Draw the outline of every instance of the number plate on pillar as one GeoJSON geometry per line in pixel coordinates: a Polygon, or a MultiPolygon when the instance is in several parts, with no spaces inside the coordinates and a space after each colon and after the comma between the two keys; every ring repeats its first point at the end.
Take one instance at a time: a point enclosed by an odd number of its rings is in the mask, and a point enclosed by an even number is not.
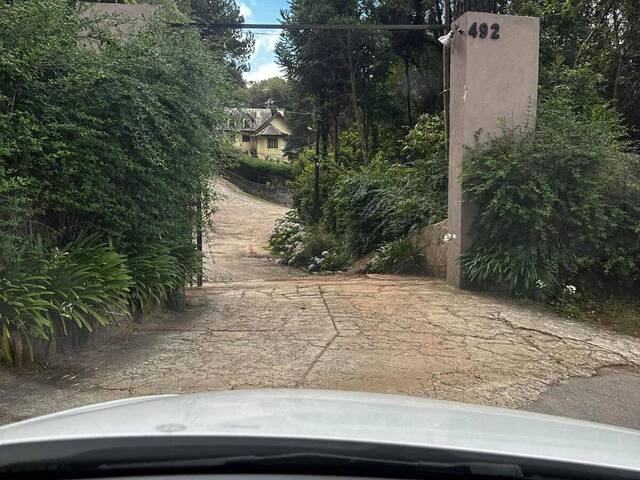
{"type": "Polygon", "coordinates": [[[488,35],[490,39],[496,40],[500,38],[500,27],[499,23],[494,23],[490,26],[486,23],[480,23],[474,22],[470,27],[467,33],[470,37],[484,39],[488,37],[488,35]],[[489,31],[491,33],[489,36],[489,31]]]}

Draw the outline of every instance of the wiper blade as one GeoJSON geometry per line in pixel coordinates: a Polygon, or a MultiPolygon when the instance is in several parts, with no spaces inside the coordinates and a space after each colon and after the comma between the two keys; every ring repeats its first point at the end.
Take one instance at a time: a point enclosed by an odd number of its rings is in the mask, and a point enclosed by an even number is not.
{"type": "Polygon", "coordinates": [[[295,466],[297,461],[304,461],[307,467],[310,461],[316,461],[329,466],[336,466],[337,463],[355,466],[363,466],[393,468],[406,468],[417,469],[424,472],[449,473],[455,473],[463,475],[470,475],[515,478],[525,478],[520,465],[488,462],[444,462],[422,461],[409,461],[312,452],[297,452],[288,454],[268,455],[248,455],[221,457],[212,457],[174,460],[163,460],[106,464],[100,465],[100,470],[125,469],[168,469],[231,467],[278,467],[295,466]]]}

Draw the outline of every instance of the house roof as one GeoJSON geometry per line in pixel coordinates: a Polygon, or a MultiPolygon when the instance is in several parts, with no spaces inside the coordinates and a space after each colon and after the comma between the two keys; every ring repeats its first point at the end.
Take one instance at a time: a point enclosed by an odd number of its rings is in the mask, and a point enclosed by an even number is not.
{"type": "Polygon", "coordinates": [[[262,136],[285,136],[286,134],[281,131],[274,126],[270,124],[267,125],[267,126],[257,133],[257,135],[262,136]]]}
{"type": "Polygon", "coordinates": [[[284,111],[259,108],[237,108],[235,109],[230,109],[231,113],[235,118],[240,131],[250,133],[255,133],[261,135],[287,135],[268,123],[275,117],[279,116],[284,119],[284,111]],[[275,133],[263,133],[268,127],[272,127],[273,128],[268,130],[275,133]]]}

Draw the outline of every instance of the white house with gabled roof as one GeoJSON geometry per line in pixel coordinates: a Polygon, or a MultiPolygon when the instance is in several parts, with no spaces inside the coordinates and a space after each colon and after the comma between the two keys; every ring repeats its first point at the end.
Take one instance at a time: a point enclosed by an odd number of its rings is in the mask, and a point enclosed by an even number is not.
{"type": "Polygon", "coordinates": [[[234,125],[232,129],[234,137],[234,144],[237,149],[251,155],[266,159],[288,161],[284,151],[291,131],[285,119],[285,110],[258,108],[239,108],[231,110],[234,125]]]}

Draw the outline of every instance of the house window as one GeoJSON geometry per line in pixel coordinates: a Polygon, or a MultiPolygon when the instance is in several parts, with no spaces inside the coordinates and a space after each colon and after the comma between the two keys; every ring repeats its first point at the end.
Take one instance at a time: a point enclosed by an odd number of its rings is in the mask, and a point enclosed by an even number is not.
{"type": "Polygon", "coordinates": [[[246,143],[249,142],[250,142],[250,136],[248,135],[242,135],[242,142],[246,143]]]}
{"type": "Polygon", "coordinates": [[[267,147],[270,149],[277,149],[278,147],[278,138],[276,137],[268,137],[267,140],[267,147]]]}

